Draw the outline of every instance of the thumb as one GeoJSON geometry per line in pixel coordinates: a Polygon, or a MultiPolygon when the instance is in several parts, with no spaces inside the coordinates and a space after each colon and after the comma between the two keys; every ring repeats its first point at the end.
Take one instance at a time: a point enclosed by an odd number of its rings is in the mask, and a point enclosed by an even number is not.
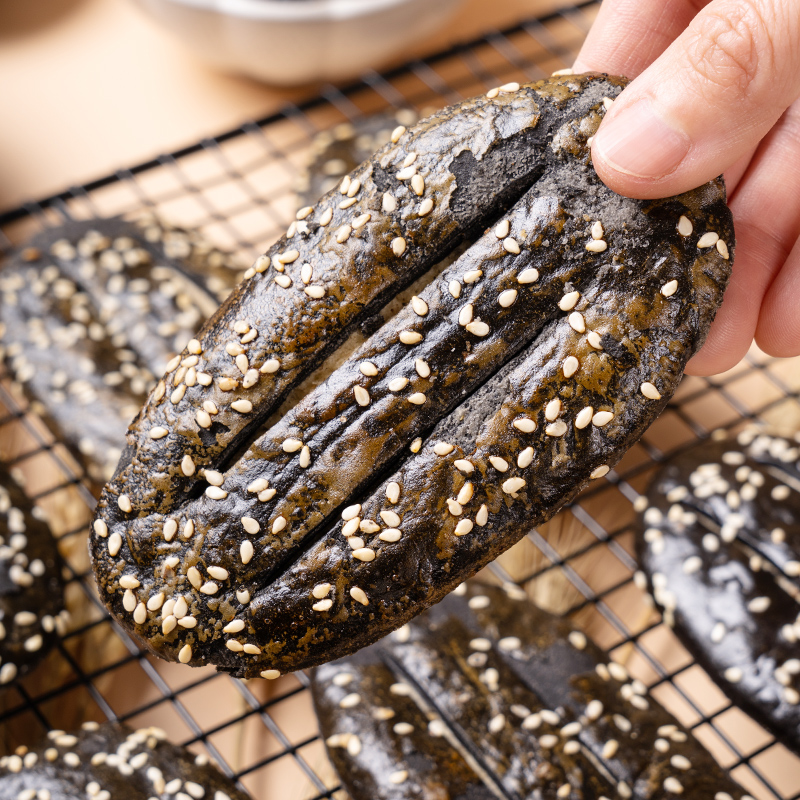
{"type": "Polygon", "coordinates": [[[664,197],[685,192],[719,175],[756,145],[791,103],[800,96],[800,17],[794,0],[714,0],[699,13],[659,59],[629,85],[615,101],[594,138],[592,146],[593,163],[601,179],[615,192],[638,198],[664,197]]]}

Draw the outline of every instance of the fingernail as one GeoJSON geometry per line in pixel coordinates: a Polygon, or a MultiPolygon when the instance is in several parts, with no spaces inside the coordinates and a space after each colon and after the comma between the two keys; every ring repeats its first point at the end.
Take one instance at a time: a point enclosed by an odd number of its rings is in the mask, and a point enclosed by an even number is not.
{"type": "Polygon", "coordinates": [[[595,137],[593,145],[594,160],[602,159],[611,168],[636,177],[652,179],[662,177],[674,171],[688,153],[691,142],[686,134],[673,128],[655,112],[650,100],[645,98],[623,109],[605,124],[601,125],[595,137]]]}

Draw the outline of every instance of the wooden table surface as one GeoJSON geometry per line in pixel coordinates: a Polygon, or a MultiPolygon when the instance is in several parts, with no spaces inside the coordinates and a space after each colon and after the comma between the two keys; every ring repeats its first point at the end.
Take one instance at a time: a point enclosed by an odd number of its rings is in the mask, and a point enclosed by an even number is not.
{"type": "MultiPolygon", "coordinates": [[[[204,65],[127,0],[1,0],[0,5],[0,79],[3,123],[0,127],[0,211],[31,199],[41,197],[193,142],[269,113],[288,101],[314,96],[318,86],[278,89],[241,77],[222,74],[204,65]]],[[[457,18],[400,59],[432,53],[494,27],[502,27],[564,4],[554,0],[466,0],[457,18]]]]}

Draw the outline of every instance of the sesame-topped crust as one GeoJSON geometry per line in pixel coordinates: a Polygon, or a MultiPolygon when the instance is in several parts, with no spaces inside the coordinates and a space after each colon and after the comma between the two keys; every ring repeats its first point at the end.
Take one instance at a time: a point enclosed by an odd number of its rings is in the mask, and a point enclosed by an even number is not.
{"type": "Polygon", "coordinates": [[[60,441],[68,446],[98,489],[111,477],[122,452],[125,430],[173,355],[184,349],[203,320],[214,311],[242,275],[231,258],[203,241],[196,233],[168,226],[148,213],[132,221],[115,218],[72,222],[41,232],[13,255],[0,274],[0,355],[5,359],[12,377],[60,441]]]}
{"type": "Polygon", "coordinates": [[[62,564],[55,541],[48,527],[6,468],[0,464],[0,689],[28,671],[50,650],[66,621],[63,597],[62,564]]]}
{"type": "Polygon", "coordinates": [[[116,724],[87,722],[75,733],[51,730],[42,744],[34,748],[18,747],[14,754],[0,757],[0,796],[13,800],[84,800],[150,800],[172,798],[180,800],[249,800],[248,795],[237,787],[233,780],[225,776],[202,755],[196,756],[184,748],[170,743],[164,730],[153,727],[134,730],[116,724]]]}
{"type": "Polygon", "coordinates": [[[305,219],[304,209],[314,206],[318,199],[332,189],[339,186],[344,177],[391,140],[392,134],[399,126],[410,127],[418,121],[418,114],[410,109],[398,109],[390,113],[371,114],[352,121],[341,123],[316,135],[311,145],[311,152],[306,168],[296,182],[298,219],[305,219]]]}
{"type": "Polygon", "coordinates": [[[685,728],[648,695],[645,687],[567,623],[534,607],[516,586],[508,591],[472,582],[380,642],[352,656],[318,667],[311,674],[312,697],[330,757],[353,800],[374,800],[433,797],[447,787],[453,800],[480,798],[631,798],[653,800],[681,795],[698,800],[729,800],[747,797],[685,728]]]}
{"type": "Polygon", "coordinates": [[[197,665],[212,663],[239,676],[269,676],[323,662],[370,643],[428,607],[568,501],[588,480],[602,477],[665,405],[688,359],[703,340],[729,275],[729,250],[698,248],[698,237],[709,228],[732,244],[731,222],[720,181],[667,201],[631,201],[607,191],[591,167],[588,140],[599,124],[608,100],[625,82],[601,76],[576,76],[517,87],[443,111],[408,131],[394,131],[391,142],[304,217],[310,224],[262,257],[199,337],[198,348],[176,360],[129,431],[127,452],[100,502],[90,549],[104,600],[118,619],[161,656],[197,665]],[[314,364],[361,318],[491,214],[490,228],[312,392],[260,436],[259,426],[314,364]],[[318,223],[355,184],[360,204],[347,209],[360,221],[340,243],[318,223]],[[308,298],[319,263],[339,271],[321,298],[308,298]],[[181,390],[184,371],[189,363],[213,382],[181,390]],[[537,181],[513,206],[506,190],[537,181]],[[696,235],[678,232],[681,219],[694,220],[696,235]],[[417,206],[436,200],[420,221],[417,206]]]}
{"type": "Polygon", "coordinates": [[[726,694],[787,746],[800,753],[800,522],[800,453],[797,442],[747,430],[735,441],[704,442],[668,461],[654,479],[647,493],[648,506],[642,512],[638,548],[643,570],[666,621],[726,694]]]}

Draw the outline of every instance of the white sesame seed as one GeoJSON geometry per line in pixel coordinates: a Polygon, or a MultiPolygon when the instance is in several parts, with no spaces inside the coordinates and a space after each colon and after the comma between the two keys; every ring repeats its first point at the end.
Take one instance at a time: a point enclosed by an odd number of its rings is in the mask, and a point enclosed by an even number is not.
{"type": "Polygon", "coordinates": [[[399,785],[403,783],[407,780],[409,774],[408,770],[400,770],[393,772],[389,776],[389,782],[395,785],[399,785]]]}
{"type": "Polygon", "coordinates": [[[455,527],[454,532],[456,536],[462,536],[467,534],[472,531],[474,526],[472,521],[468,519],[461,519],[455,527]]]}
{"type": "Polygon", "coordinates": [[[768,610],[771,604],[771,599],[766,596],[752,598],[747,604],[748,610],[752,613],[763,613],[768,610]]]}
{"type": "Polygon", "coordinates": [[[526,484],[525,480],[519,477],[512,477],[503,482],[502,489],[506,494],[512,494],[517,492],[523,488],[526,484]]]}
{"type": "Polygon", "coordinates": [[[512,237],[508,237],[503,240],[503,246],[506,251],[512,254],[520,254],[520,248],[518,242],[512,237]]]}
{"type": "Polygon", "coordinates": [[[163,605],[165,598],[164,591],[158,593],[151,596],[148,600],[146,605],[148,610],[153,611],[159,610],[163,605]]]}
{"type": "Polygon", "coordinates": [[[569,311],[573,309],[578,302],[581,294],[577,291],[572,291],[563,295],[558,304],[560,309],[563,311],[569,311]]]}
{"type": "Polygon", "coordinates": [[[313,604],[312,605],[312,610],[319,612],[323,612],[329,610],[333,604],[333,600],[329,598],[325,598],[313,604]]]}
{"type": "Polygon", "coordinates": [[[399,139],[406,131],[406,126],[400,125],[393,130],[390,138],[392,143],[396,143],[399,139]]]}
{"type": "Polygon", "coordinates": [[[677,280],[671,280],[662,286],[660,291],[663,296],[668,297],[672,296],[676,293],[678,288],[678,284],[677,280]]]}
{"type": "Polygon", "coordinates": [[[494,87],[487,92],[486,95],[487,98],[492,99],[496,98],[499,94],[499,89],[498,87],[494,87]]]}
{"type": "Polygon", "coordinates": [[[120,587],[128,589],[134,589],[140,587],[140,581],[131,575],[122,575],[119,579],[119,583],[120,587]]]}
{"type": "Polygon", "coordinates": [[[240,413],[244,414],[252,412],[253,407],[251,401],[242,399],[235,401],[231,403],[231,408],[236,411],[240,413]]]}
{"type": "Polygon", "coordinates": [[[675,778],[672,776],[670,776],[665,779],[663,783],[663,787],[665,790],[674,794],[683,794],[683,787],[681,783],[675,778]]]}
{"type": "Polygon", "coordinates": [[[790,495],[791,491],[789,487],[785,485],[780,485],[773,487],[770,493],[772,499],[779,501],[783,501],[787,499],[790,495]]]}
{"type": "Polygon", "coordinates": [[[725,260],[729,260],[729,251],[726,242],[720,239],[716,243],[716,248],[718,252],[725,260]]]}
{"type": "Polygon", "coordinates": [[[546,405],[544,414],[546,420],[553,421],[557,419],[562,409],[562,404],[560,398],[554,398],[546,405]]]}
{"type": "Polygon", "coordinates": [[[591,235],[593,239],[598,240],[603,238],[604,233],[603,224],[599,221],[595,221],[592,226],[591,231],[591,235]]]}
{"type": "Polygon", "coordinates": [[[213,500],[224,500],[228,495],[227,491],[224,490],[217,486],[210,485],[206,488],[205,493],[206,496],[213,500]]]}
{"type": "Polygon", "coordinates": [[[382,510],[379,515],[386,525],[393,528],[399,527],[401,523],[401,518],[397,513],[391,510],[382,510]]]}
{"type": "Polygon", "coordinates": [[[274,276],[274,282],[278,285],[285,289],[291,287],[292,281],[290,277],[284,274],[279,274],[274,276]]]}
{"type": "Polygon", "coordinates": [[[418,212],[418,216],[423,217],[427,215],[432,211],[434,206],[434,202],[432,198],[426,198],[420,205],[418,212]]]}
{"type": "Polygon", "coordinates": [[[483,276],[483,271],[479,269],[475,269],[473,270],[469,270],[463,274],[462,278],[465,284],[471,284],[477,282],[483,276]]]}
{"type": "Polygon", "coordinates": [[[687,237],[691,235],[693,231],[693,225],[691,221],[685,216],[681,215],[678,220],[677,229],[681,236],[687,237]]]}
{"type": "Polygon", "coordinates": [[[371,213],[364,213],[356,217],[353,221],[352,226],[354,230],[358,230],[369,222],[371,218],[371,213]]]}
{"type": "Polygon", "coordinates": [[[211,426],[212,421],[210,415],[206,410],[202,409],[198,409],[195,415],[195,418],[199,426],[203,428],[207,428],[211,426]]]}
{"type": "Polygon", "coordinates": [[[384,213],[391,213],[397,210],[397,202],[394,196],[387,192],[382,195],[382,209],[384,213]]]}
{"type": "Polygon", "coordinates": [[[336,235],[336,241],[341,244],[347,241],[352,231],[352,227],[348,224],[345,224],[338,229],[336,235]]]}
{"type": "Polygon", "coordinates": [[[607,242],[602,239],[591,239],[585,246],[586,250],[590,252],[598,253],[604,252],[607,248],[607,242]]]}
{"type": "Polygon", "coordinates": [[[738,683],[742,680],[743,676],[743,671],[738,667],[733,666],[728,668],[724,671],[724,676],[727,681],[731,683],[738,683]]]}
{"type": "Polygon", "coordinates": [[[407,386],[409,382],[408,378],[403,377],[399,377],[391,380],[388,385],[389,390],[393,392],[398,392],[403,390],[407,386]]]}
{"type": "Polygon", "coordinates": [[[528,284],[537,281],[539,277],[539,273],[537,269],[533,268],[526,268],[521,272],[517,278],[518,284],[528,284]]]}
{"type": "Polygon", "coordinates": [[[398,181],[404,181],[409,179],[413,177],[417,172],[417,167],[412,165],[403,168],[396,173],[396,177],[398,181]]]}
{"type": "Polygon", "coordinates": [[[459,325],[464,326],[468,325],[472,321],[473,315],[473,308],[472,304],[467,304],[462,307],[459,313],[458,321],[459,325]]]}
{"type": "Polygon", "coordinates": [[[647,398],[653,400],[657,400],[661,399],[661,395],[654,384],[650,382],[643,382],[640,387],[641,393],[647,398]]]}
{"type": "Polygon", "coordinates": [[[106,523],[101,519],[96,519],[93,524],[93,528],[95,533],[102,538],[106,538],[108,535],[108,528],[106,523]]]}
{"type": "Polygon", "coordinates": [[[277,516],[272,525],[272,533],[275,534],[285,529],[287,525],[287,520],[282,516],[277,516]]]}
{"type": "Polygon", "coordinates": [[[301,449],[303,445],[302,441],[292,438],[288,438],[283,441],[282,446],[283,451],[287,453],[292,453],[297,451],[301,449]]]}
{"type": "Polygon", "coordinates": [[[517,464],[519,468],[524,468],[528,467],[531,463],[533,459],[534,452],[532,447],[528,447],[519,453],[517,460],[517,464]]]}
{"type": "Polygon", "coordinates": [[[508,462],[504,458],[497,456],[490,456],[488,459],[494,468],[501,472],[505,472],[508,470],[509,466],[508,462]]]}
{"type": "Polygon", "coordinates": [[[248,564],[252,558],[254,554],[254,548],[252,543],[248,540],[244,540],[240,546],[240,557],[243,564],[248,564]]]}
{"type": "Polygon", "coordinates": [[[132,505],[129,496],[126,494],[122,494],[118,497],[117,504],[119,509],[125,513],[130,513],[132,510],[132,505]]]}
{"type": "Polygon", "coordinates": [[[428,304],[424,300],[417,296],[412,296],[411,301],[411,306],[415,313],[419,316],[425,316],[428,312],[428,304]]]}
{"type": "Polygon", "coordinates": [[[475,522],[477,525],[482,527],[485,526],[488,520],[488,509],[486,505],[482,504],[479,509],[477,513],[475,518],[475,522]]]}
{"type": "Polygon", "coordinates": [[[452,452],[455,448],[452,444],[445,442],[438,442],[434,445],[433,449],[436,454],[441,456],[445,456],[452,452]]]}
{"type": "Polygon", "coordinates": [[[711,247],[715,245],[719,239],[719,234],[715,232],[707,232],[701,236],[697,243],[698,249],[703,249],[711,247]]]}
{"type": "Polygon", "coordinates": [[[191,660],[192,656],[192,649],[189,644],[185,644],[179,652],[178,657],[180,663],[187,663],[191,660]]]}
{"type": "Polygon", "coordinates": [[[463,513],[463,509],[460,503],[456,500],[450,498],[446,500],[450,514],[454,516],[459,516],[463,513]]]}
{"type": "Polygon", "coordinates": [[[343,179],[340,185],[339,190],[341,194],[346,195],[350,187],[351,183],[351,179],[349,175],[346,175],[343,179]]]}
{"type": "Polygon", "coordinates": [[[567,431],[567,426],[565,422],[561,420],[549,424],[545,429],[546,435],[554,437],[562,437],[567,431]]]}
{"type": "Polygon", "coordinates": [[[402,343],[407,344],[415,344],[420,342],[423,338],[422,334],[415,331],[404,330],[399,333],[399,339],[402,343]]]}
{"type": "Polygon", "coordinates": [[[603,477],[608,473],[610,469],[608,465],[600,465],[593,470],[590,474],[590,479],[594,480],[603,477]]]}
{"type": "Polygon", "coordinates": [[[358,531],[359,527],[361,521],[359,517],[354,517],[345,523],[342,529],[342,533],[345,537],[349,537],[354,535],[358,531]]]}
{"type": "Polygon", "coordinates": [[[110,556],[115,557],[119,552],[121,548],[122,543],[122,539],[120,534],[114,531],[108,538],[108,551],[110,556]]]}
{"type": "Polygon", "coordinates": [[[280,367],[280,361],[276,358],[271,358],[264,362],[259,371],[263,374],[268,374],[276,372],[280,367]]]}
{"type": "Polygon", "coordinates": [[[448,284],[448,290],[452,297],[456,299],[460,298],[461,290],[461,284],[456,280],[451,280],[448,284]]]}
{"type": "Polygon", "coordinates": [[[499,91],[503,93],[513,93],[519,91],[520,87],[519,83],[515,82],[510,82],[499,87],[499,91]]]}
{"type": "Polygon", "coordinates": [[[401,537],[402,533],[399,529],[389,528],[384,530],[379,534],[378,538],[384,541],[390,542],[394,542],[398,541],[401,537]]]}
{"type": "Polygon", "coordinates": [[[363,589],[354,586],[350,588],[349,593],[351,598],[362,605],[366,606],[370,603],[367,596],[363,589]]]}
{"type": "Polygon", "coordinates": [[[356,385],[353,390],[355,399],[359,406],[368,406],[370,402],[370,396],[368,391],[362,386],[356,385]]]}
{"type": "Polygon", "coordinates": [[[353,557],[363,562],[370,562],[374,560],[376,556],[375,551],[369,548],[358,548],[352,552],[353,557]]]}
{"type": "Polygon", "coordinates": [[[483,337],[489,334],[490,330],[489,326],[484,322],[480,320],[474,320],[466,325],[466,330],[476,336],[483,337]]]}
{"type": "Polygon", "coordinates": [[[597,427],[602,427],[609,423],[614,417],[613,412],[607,411],[598,411],[593,415],[592,420],[593,425],[597,427]]]}
{"type": "Polygon", "coordinates": [[[417,196],[421,196],[425,190],[425,183],[423,177],[417,173],[411,177],[411,185],[412,189],[417,196]]]}
{"type": "Polygon", "coordinates": [[[416,405],[421,405],[425,403],[427,398],[425,394],[420,392],[416,392],[409,396],[408,399],[409,402],[416,405]]]}
{"type": "Polygon", "coordinates": [[[169,429],[159,426],[155,426],[149,430],[149,435],[151,439],[160,439],[166,437],[169,433],[169,429]]]}
{"type": "Polygon", "coordinates": [[[501,307],[506,308],[510,307],[516,301],[518,293],[517,290],[511,289],[502,292],[498,297],[498,302],[501,307]]]}
{"type": "Polygon", "coordinates": [[[586,636],[580,631],[571,631],[568,635],[568,640],[572,646],[579,650],[585,649],[587,642],[586,636]]]}
{"type": "Polygon", "coordinates": [[[469,461],[465,459],[458,459],[453,462],[455,467],[460,471],[465,474],[471,474],[475,469],[473,464],[469,461]]]}
{"type": "Polygon", "coordinates": [[[562,369],[565,378],[569,378],[577,372],[580,366],[578,359],[573,356],[569,356],[564,361],[562,369]]]}
{"type": "Polygon", "coordinates": [[[605,759],[610,759],[614,758],[619,748],[619,742],[614,739],[609,739],[604,745],[602,752],[602,757],[605,759]]]}
{"type": "Polygon", "coordinates": [[[341,201],[338,205],[339,209],[345,210],[353,206],[358,202],[356,198],[352,197],[348,197],[341,201]]]}
{"type": "Polygon", "coordinates": [[[506,219],[497,224],[494,230],[495,234],[498,239],[505,239],[508,235],[510,231],[510,221],[506,219]]]}

